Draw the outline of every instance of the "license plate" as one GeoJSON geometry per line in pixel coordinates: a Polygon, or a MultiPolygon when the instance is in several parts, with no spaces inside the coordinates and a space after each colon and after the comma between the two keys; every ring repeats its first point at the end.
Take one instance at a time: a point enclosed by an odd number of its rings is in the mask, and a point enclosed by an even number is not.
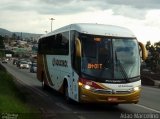
{"type": "Polygon", "coordinates": [[[108,101],[112,102],[116,102],[118,99],[114,97],[108,97],[108,101]]]}

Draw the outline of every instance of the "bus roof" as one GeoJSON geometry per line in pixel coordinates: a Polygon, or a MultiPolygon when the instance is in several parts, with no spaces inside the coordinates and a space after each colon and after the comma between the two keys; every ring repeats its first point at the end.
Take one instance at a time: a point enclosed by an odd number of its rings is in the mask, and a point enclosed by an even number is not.
{"type": "Polygon", "coordinates": [[[123,27],[111,25],[100,24],[86,23],[79,23],[75,24],[71,24],[58,29],[43,36],[41,37],[45,37],[49,36],[63,32],[73,30],[77,31],[81,33],[89,34],[98,35],[108,36],[123,37],[135,37],[135,35],[128,29],[123,27]]]}

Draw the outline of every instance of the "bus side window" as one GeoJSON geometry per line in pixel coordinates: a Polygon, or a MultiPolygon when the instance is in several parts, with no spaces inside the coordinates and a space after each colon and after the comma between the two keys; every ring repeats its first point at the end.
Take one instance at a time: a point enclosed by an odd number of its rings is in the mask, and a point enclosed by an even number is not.
{"type": "Polygon", "coordinates": [[[43,39],[39,39],[38,46],[38,53],[41,54],[42,52],[42,47],[41,49],[42,45],[41,47],[41,40],[43,39]]]}

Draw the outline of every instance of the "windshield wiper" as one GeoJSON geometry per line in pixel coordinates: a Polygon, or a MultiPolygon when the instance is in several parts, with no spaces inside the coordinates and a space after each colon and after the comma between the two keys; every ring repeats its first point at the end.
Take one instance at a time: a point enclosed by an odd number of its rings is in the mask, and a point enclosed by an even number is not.
{"type": "Polygon", "coordinates": [[[124,78],[127,82],[131,82],[130,81],[128,77],[124,67],[120,61],[117,56],[117,52],[115,50],[115,56],[116,66],[118,64],[121,70],[121,72],[124,78]]]}
{"type": "Polygon", "coordinates": [[[108,64],[109,64],[108,57],[107,55],[104,61],[104,63],[102,63],[103,69],[109,68],[105,65],[108,64]]]}

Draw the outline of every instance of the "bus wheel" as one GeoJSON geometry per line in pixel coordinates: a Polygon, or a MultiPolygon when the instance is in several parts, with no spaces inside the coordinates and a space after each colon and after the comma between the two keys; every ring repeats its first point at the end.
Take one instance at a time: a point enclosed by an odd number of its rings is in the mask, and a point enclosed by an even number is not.
{"type": "Polygon", "coordinates": [[[45,84],[43,79],[42,84],[42,88],[45,89],[45,84]]]}
{"type": "Polygon", "coordinates": [[[44,77],[42,79],[42,89],[45,89],[43,90],[47,89],[47,85],[45,84],[44,77]]]}
{"type": "Polygon", "coordinates": [[[64,87],[64,94],[65,100],[68,102],[66,103],[71,103],[71,99],[69,97],[68,86],[66,84],[64,87]]]}
{"type": "Polygon", "coordinates": [[[66,84],[64,87],[64,95],[66,100],[68,100],[69,96],[68,90],[68,86],[66,84]]]}

